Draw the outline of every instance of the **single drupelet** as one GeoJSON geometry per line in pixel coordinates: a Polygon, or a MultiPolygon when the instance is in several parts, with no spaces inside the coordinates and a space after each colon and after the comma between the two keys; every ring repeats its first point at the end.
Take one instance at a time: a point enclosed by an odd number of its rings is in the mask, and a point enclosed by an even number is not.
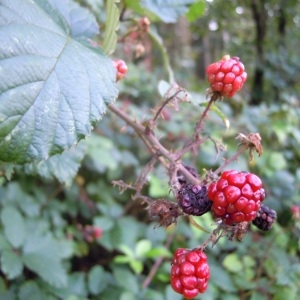
{"type": "Polygon", "coordinates": [[[204,293],[207,289],[208,283],[210,276],[210,269],[207,261],[207,257],[204,252],[198,249],[191,250],[182,248],[180,248],[175,251],[173,258],[170,277],[173,290],[182,295],[187,299],[191,299],[195,297],[200,293],[204,293]]]}

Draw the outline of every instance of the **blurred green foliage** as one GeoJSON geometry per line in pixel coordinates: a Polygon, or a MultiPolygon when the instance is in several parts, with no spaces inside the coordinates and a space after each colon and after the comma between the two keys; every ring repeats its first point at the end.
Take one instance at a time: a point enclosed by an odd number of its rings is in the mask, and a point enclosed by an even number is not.
{"type": "MultiPolygon", "coordinates": [[[[248,72],[248,83],[234,99],[217,103],[218,112],[210,112],[204,131],[224,145],[223,151],[216,152],[214,143],[207,141],[197,153],[185,154],[186,164],[195,166],[201,175],[206,170],[215,169],[227,158],[236,152],[238,146],[235,138],[238,133],[260,132],[265,152],[250,164],[246,153],[230,165],[229,169],[250,170],[262,178],[267,195],[265,203],[277,211],[278,219],[271,232],[263,233],[252,227],[241,243],[221,239],[216,246],[206,248],[212,275],[208,291],[195,299],[251,299],[296,299],[300,291],[300,216],[293,214],[291,207],[300,205],[300,126],[299,65],[297,49],[299,49],[299,3],[295,1],[265,1],[268,17],[268,33],[264,44],[266,57],[265,63],[264,92],[261,103],[255,106],[249,105],[255,58],[255,41],[254,26],[248,1],[214,1],[184,1],[179,10],[167,6],[163,16],[158,13],[159,1],[122,1],[118,4],[121,14],[119,37],[135,24],[139,17],[146,15],[153,21],[151,25],[160,35],[172,63],[175,80],[189,91],[191,103],[179,103],[179,111],[166,107],[164,118],[159,120],[159,136],[162,143],[170,149],[181,147],[193,131],[195,124],[204,110],[206,83],[199,69],[203,63],[204,51],[209,51],[202,42],[204,37],[210,40],[211,58],[216,61],[225,53],[240,56],[248,72]],[[285,43],[277,47],[279,36],[274,26],[281,8],[288,16],[285,43]],[[178,43],[179,37],[172,33],[177,30],[190,33],[192,37],[183,44],[178,43]],[[187,13],[188,20],[179,26],[177,16],[187,13]],[[227,129],[223,120],[229,120],[230,125],[227,129]],[[176,23],[166,25],[170,20],[176,23]]],[[[194,247],[204,242],[208,234],[192,226],[183,218],[167,229],[154,227],[156,223],[149,218],[144,204],[132,201],[130,189],[122,193],[111,182],[122,179],[127,183],[134,182],[144,166],[151,158],[143,143],[135,136],[133,130],[111,113],[107,114],[89,137],[74,150],[65,153],[64,165],[54,157],[38,164],[19,166],[0,164],[1,173],[0,202],[0,252],[1,258],[0,299],[47,299],[82,300],[87,299],[154,300],[181,300],[181,296],[172,291],[169,284],[170,258],[177,247],[194,247]],[[86,225],[100,226],[104,234],[97,240],[87,240],[83,230],[86,225]],[[145,288],[149,273],[156,261],[164,259],[145,288]]],[[[119,98],[116,104],[137,120],[142,121],[150,117],[153,109],[160,101],[159,85],[162,80],[168,80],[168,71],[165,67],[162,48],[149,37],[142,40],[145,51],[140,57],[136,57],[135,44],[131,41],[118,45],[113,56],[128,61],[129,71],[125,79],[119,83],[119,98]]],[[[161,166],[156,165],[143,192],[152,197],[170,197],[167,175],[161,166]]],[[[105,30],[105,1],[81,0],[80,4],[90,9],[98,21],[101,29],[99,40],[102,41],[105,30]]],[[[211,214],[194,218],[198,224],[211,231],[215,226],[211,214]]]]}

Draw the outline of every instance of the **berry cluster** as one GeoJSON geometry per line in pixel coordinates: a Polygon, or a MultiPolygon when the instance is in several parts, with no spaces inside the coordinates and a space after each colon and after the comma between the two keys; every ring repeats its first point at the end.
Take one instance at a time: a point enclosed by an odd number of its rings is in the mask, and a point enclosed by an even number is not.
{"type": "Polygon", "coordinates": [[[200,293],[204,293],[206,290],[208,285],[208,281],[210,277],[210,271],[206,256],[204,252],[198,249],[194,250],[180,248],[175,251],[174,256],[172,261],[171,276],[171,285],[174,291],[183,295],[186,299],[191,299],[195,297],[200,293]]]}
{"type": "Polygon", "coordinates": [[[273,210],[267,206],[263,205],[261,205],[261,206],[257,213],[257,217],[252,221],[253,224],[260,229],[260,230],[265,231],[271,230],[273,224],[277,218],[277,214],[276,211],[273,210]]]}
{"type": "Polygon", "coordinates": [[[210,211],[212,205],[212,201],[209,200],[207,194],[207,188],[206,186],[202,186],[189,184],[183,184],[178,192],[177,198],[179,207],[181,207],[182,211],[187,214],[191,215],[200,216],[209,211],[210,211]]]}
{"type": "Polygon", "coordinates": [[[231,170],[223,172],[219,180],[209,185],[208,192],[208,198],[213,201],[212,210],[216,218],[221,218],[226,224],[230,225],[234,223],[249,222],[255,219],[258,211],[265,196],[265,192],[262,187],[262,183],[259,177],[254,174],[246,172],[240,172],[231,170]]]}
{"type": "Polygon", "coordinates": [[[206,70],[207,78],[210,84],[211,90],[218,93],[222,96],[230,98],[234,96],[236,92],[238,92],[243,86],[247,78],[247,74],[244,70],[244,65],[240,61],[238,57],[232,57],[231,59],[229,55],[225,55],[220,61],[213,63],[208,66],[206,70]]]}

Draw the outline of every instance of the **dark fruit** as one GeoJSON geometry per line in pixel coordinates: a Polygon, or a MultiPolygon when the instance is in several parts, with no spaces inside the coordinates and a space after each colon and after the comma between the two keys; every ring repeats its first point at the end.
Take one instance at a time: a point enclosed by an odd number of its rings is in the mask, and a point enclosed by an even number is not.
{"type": "Polygon", "coordinates": [[[271,230],[273,224],[276,220],[277,219],[277,215],[276,211],[272,209],[267,206],[263,205],[261,205],[261,206],[258,212],[257,211],[257,216],[252,222],[255,226],[259,228],[260,230],[265,231],[271,230]]]}
{"type": "Polygon", "coordinates": [[[206,186],[202,186],[189,184],[183,184],[178,192],[177,198],[179,207],[181,207],[182,211],[187,214],[192,215],[199,216],[211,210],[212,203],[213,202],[208,199],[207,192],[207,188],[206,186]]]}

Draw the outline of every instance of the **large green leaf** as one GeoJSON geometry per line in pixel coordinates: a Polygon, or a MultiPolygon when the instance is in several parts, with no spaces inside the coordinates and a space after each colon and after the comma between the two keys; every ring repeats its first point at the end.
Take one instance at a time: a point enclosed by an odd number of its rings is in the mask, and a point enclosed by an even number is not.
{"type": "Polygon", "coordinates": [[[142,0],[142,2],[141,2],[143,6],[151,11],[158,16],[162,20],[167,23],[175,23],[179,17],[185,14],[188,10],[188,6],[194,3],[196,1],[194,0],[142,0]]]}
{"type": "Polygon", "coordinates": [[[108,283],[108,280],[104,270],[101,266],[96,265],[89,271],[88,276],[88,286],[90,293],[96,295],[102,292],[106,287],[108,283]]]}
{"type": "Polygon", "coordinates": [[[70,0],[69,1],[63,0],[48,0],[54,8],[56,8],[63,16],[67,22],[71,29],[72,37],[80,37],[78,36],[92,37],[99,34],[99,27],[97,23],[96,19],[93,14],[88,11],[87,9],[82,7],[75,2],[70,0]]]}
{"type": "Polygon", "coordinates": [[[33,233],[27,240],[24,246],[23,251],[23,261],[27,268],[36,273],[44,280],[50,284],[56,287],[66,287],[67,283],[67,275],[65,269],[63,268],[61,259],[62,259],[64,255],[64,251],[62,251],[58,242],[48,236],[42,236],[38,234],[33,233]]]}
{"type": "Polygon", "coordinates": [[[12,250],[6,250],[1,253],[1,269],[6,275],[8,279],[13,279],[17,277],[22,274],[23,268],[23,263],[21,258],[20,255],[16,252],[12,250]]]}
{"type": "Polygon", "coordinates": [[[67,23],[57,11],[52,8],[46,0],[2,0],[0,6],[0,161],[17,163],[21,164],[35,160],[42,160],[69,148],[90,133],[92,128],[101,118],[106,110],[106,105],[114,101],[117,96],[117,91],[115,83],[115,69],[110,59],[92,42],[86,39],[71,39],[71,30],[67,23]]]}
{"type": "Polygon", "coordinates": [[[85,143],[80,142],[77,146],[65,151],[61,154],[57,154],[51,157],[47,160],[44,160],[40,162],[36,162],[25,165],[25,172],[28,174],[38,174],[43,177],[47,179],[51,179],[55,178],[67,186],[71,185],[72,181],[76,175],[81,164],[81,162],[85,154],[85,143]]]}
{"type": "Polygon", "coordinates": [[[16,248],[20,247],[23,243],[26,237],[26,232],[24,219],[23,217],[17,209],[13,207],[5,207],[1,212],[1,220],[4,227],[4,232],[5,236],[12,246],[16,248]]]}
{"type": "Polygon", "coordinates": [[[30,281],[26,281],[25,283],[21,285],[19,290],[18,297],[19,300],[28,300],[28,299],[32,300],[36,300],[45,299],[45,295],[44,293],[37,284],[37,283],[31,280],[30,281]]]}

